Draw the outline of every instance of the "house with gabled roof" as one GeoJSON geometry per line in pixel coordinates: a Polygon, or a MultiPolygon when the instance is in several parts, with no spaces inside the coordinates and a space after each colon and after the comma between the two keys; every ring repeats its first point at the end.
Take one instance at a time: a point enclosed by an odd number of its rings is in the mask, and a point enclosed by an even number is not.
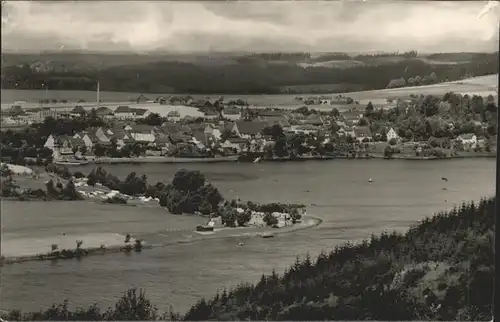
{"type": "Polygon", "coordinates": [[[341,114],[342,119],[347,123],[352,122],[356,122],[363,117],[363,114],[361,112],[354,110],[350,110],[342,113],[341,114]]]}
{"type": "Polygon", "coordinates": [[[326,123],[325,122],[321,116],[316,114],[310,114],[303,122],[303,124],[305,124],[317,126],[322,126],[326,123]]]}
{"type": "Polygon", "coordinates": [[[85,131],[81,131],[83,132],[78,132],[73,135],[73,138],[82,140],[89,151],[91,150],[94,144],[94,143],[90,135],[85,131]]]}
{"type": "Polygon", "coordinates": [[[355,139],[359,141],[360,142],[367,141],[373,141],[373,139],[371,131],[369,127],[367,126],[362,126],[358,127],[355,127],[353,130],[355,139]]]}
{"type": "Polygon", "coordinates": [[[189,104],[189,106],[194,107],[200,108],[207,107],[212,107],[213,105],[209,100],[201,99],[197,100],[192,100],[189,104]]]}
{"type": "Polygon", "coordinates": [[[161,96],[157,97],[154,101],[154,102],[159,104],[161,105],[165,105],[167,103],[167,99],[165,97],[161,96]]]}
{"type": "Polygon", "coordinates": [[[199,150],[211,145],[210,144],[214,142],[213,141],[209,134],[207,134],[201,131],[195,131],[192,136],[191,142],[195,144],[199,150]]]}
{"type": "Polygon", "coordinates": [[[144,124],[128,124],[123,128],[127,133],[128,137],[132,139],[137,142],[144,143],[153,143],[155,140],[155,135],[157,131],[156,127],[144,124]]]}
{"type": "Polygon", "coordinates": [[[271,126],[275,124],[276,124],[280,125],[284,130],[290,129],[291,125],[287,118],[283,116],[269,116],[271,117],[267,117],[266,120],[270,125],[271,126]]]}
{"type": "Polygon", "coordinates": [[[247,150],[250,144],[249,140],[248,139],[240,138],[229,138],[222,142],[220,146],[221,146],[224,150],[238,153],[247,150]]]}
{"type": "Polygon", "coordinates": [[[85,142],[81,139],[66,135],[49,135],[49,136],[43,146],[50,149],[57,154],[71,154],[73,153],[72,149],[76,147],[86,146],[85,142]]]}
{"type": "Polygon", "coordinates": [[[22,105],[13,105],[9,108],[8,113],[11,116],[17,116],[24,115],[25,113],[25,112],[21,106],[22,105]]]}
{"type": "Polygon", "coordinates": [[[235,122],[231,130],[234,133],[239,137],[248,139],[253,138],[262,138],[262,132],[265,128],[269,126],[269,123],[264,121],[242,121],[240,120],[235,122]]]}
{"type": "Polygon", "coordinates": [[[149,101],[149,99],[142,94],[138,96],[135,101],[138,103],[145,103],[149,101]]]}
{"type": "Polygon", "coordinates": [[[188,101],[192,99],[192,97],[188,96],[189,97],[172,96],[168,98],[166,103],[170,105],[186,105],[188,101]]]}
{"type": "Polygon", "coordinates": [[[465,150],[468,150],[476,148],[478,141],[477,136],[473,133],[466,133],[458,136],[456,140],[462,144],[465,150]]]}
{"type": "Polygon", "coordinates": [[[212,109],[207,109],[204,111],[204,115],[203,117],[208,120],[212,120],[220,118],[220,114],[216,111],[212,109]]]}
{"type": "Polygon", "coordinates": [[[136,119],[146,118],[151,113],[148,109],[140,108],[131,108],[133,114],[133,118],[136,119]]]}
{"type": "Polygon", "coordinates": [[[110,118],[114,116],[113,111],[111,111],[108,107],[102,106],[103,107],[99,107],[95,112],[98,117],[105,118],[110,118]]]}
{"type": "Polygon", "coordinates": [[[95,137],[97,138],[97,142],[95,143],[98,143],[102,145],[107,145],[111,143],[111,142],[110,138],[113,133],[110,129],[99,127],[94,133],[95,137]]]}
{"type": "Polygon", "coordinates": [[[76,105],[70,112],[70,115],[75,116],[82,116],[86,114],[86,110],[81,106],[80,105],[76,105]]]}
{"type": "Polygon", "coordinates": [[[223,109],[222,114],[223,118],[225,118],[233,121],[241,119],[241,117],[242,113],[241,108],[234,106],[228,106],[223,109]]]}
{"type": "Polygon", "coordinates": [[[125,119],[129,119],[133,118],[133,113],[132,109],[128,106],[120,105],[122,106],[119,106],[115,109],[114,114],[117,119],[121,119],[123,120],[125,119]]]}
{"type": "Polygon", "coordinates": [[[257,109],[259,110],[256,110],[257,115],[259,118],[264,120],[267,117],[283,117],[285,113],[285,111],[281,110],[262,109],[257,109]]]}
{"type": "Polygon", "coordinates": [[[299,124],[301,125],[296,125],[291,127],[291,130],[295,133],[311,134],[315,134],[319,132],[320,128],[317,126],[310,124],[299,124]]]}

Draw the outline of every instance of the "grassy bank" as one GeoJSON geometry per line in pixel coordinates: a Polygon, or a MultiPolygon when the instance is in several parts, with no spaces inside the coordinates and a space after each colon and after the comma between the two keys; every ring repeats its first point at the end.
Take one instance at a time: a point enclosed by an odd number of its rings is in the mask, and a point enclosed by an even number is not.
{"type": "Polygon", "coordinates": [[[144,294],[133,291],[126,292],[113,308],[101,312],[96,306],[70,311],[66,302],[42,312],[30,312],[10,311],[3,315],[8,320],[146,320],[161,319],[204,320],[435,320],[491,320],[492,312],[493,270],[493,240],[495,200],[491,198],[475,203],[464,204],[460,208],[438,214],[422,221],[408,230],[406,234],[385,233],[358,244],[347,244],[336,248],[328,254],[322,254],[314,261],[309,258],[297,262],[280,276],[274,272],[269,276],[263,276],[259,282],[253,285],[241,285],[230,291],[224,291],[210,299],[202,299],[183,316],[169,312],[164,315],[156,310],[144,294]]]}

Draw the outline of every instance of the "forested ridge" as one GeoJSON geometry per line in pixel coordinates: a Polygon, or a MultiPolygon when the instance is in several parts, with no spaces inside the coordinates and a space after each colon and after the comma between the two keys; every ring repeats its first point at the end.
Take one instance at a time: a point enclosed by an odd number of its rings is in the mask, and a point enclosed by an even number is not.
{"type": "MultiPolygon", "coordinates": [[[[361,65],[348,68],[310,67],[304,68],[296,64],[296,60],[300,58],[302,54],[259,54],[236,58],[232,57],[230,63],[222,63],[204,64],[192,62],[170,61],[157,61],[106,67],[101,69],[79,69],[49,68],[41,73],[28,63],[13,65],[4,65],[2,75],[2,89],[39,89],[44,88],[66,90],[96,90],[96,80],[100,81],[101,90],[124,92],[165,93],[232,93],[247,94],[278,93],[283,91],[283,87],[297,85],[336,84],[335,91],[339,92],[348,91],[354,87],[358,89],[369,90],[386,88],[393,79],[423,77],[435,73],[437,82],[458,80],[467,77],[493,74],[498,71],[498,52],[497,53],[470,55],[469,59],[456,64],[432,64],[408,55],[403,60],[392,63],[361,65]],[[284,60],[277,64],[270,59],[276,57],[284,60]]],[[[437,53],[435,59],[443,57],[437,53]]]]}
{"type": "Polygon", "coordinates": [[[494,270],[493,245],[495,198],[488,198],[476,203],[472,202],[423,220],[409,229],[406,234],[384,233],[358,244],[348,244],[337,247],[329,253],[322,254],[315,259],[307,258],[299,260],[282,274],[265,275],[255,284],[243,284],[231,290],[223,290],[211,298],[199,300],[184,316],[171,312],[163,314],[156,309],[143,292],[127,291],[113,308],[101,312],[96,305],[85,309],[69,310],[67,302],[44,311],[27,313],[12,311],[3,316],[8,320],[148,320],[160,319],[183,320],[491,320],[494,270]]]}

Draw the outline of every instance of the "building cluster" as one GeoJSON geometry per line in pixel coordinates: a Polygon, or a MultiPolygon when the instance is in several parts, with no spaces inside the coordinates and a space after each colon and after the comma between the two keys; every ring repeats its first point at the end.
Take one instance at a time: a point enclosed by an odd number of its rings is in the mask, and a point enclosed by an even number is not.
{"type": "MultiPolygon", "coordinates": [[[[267,146],[274,144],[272,135],[263,130],[279,124],[286,136],[301,134],[324,138],[328,141],[331,135],[330,127],[334,121],[340,128],[336,135],[343,136],[350,136],[360,142],[372,142],[373,138],[369,127],[357,126],[356,120],[361,116],[354,113],[348,113],[337,120],[330,115],[314,114],[306,116],[302,114],[284,110],[262,109],[253,109],[235,106],[227,106],[218,111],[210,107],[200,108],[203,121],[189,116],[182,117],[178,111],[174,110],[168,113],[165,122],[159,126],[152,126],[138,123],[133,121],[146,116],[150,113],[125,106],[121,106],[112,111],[101,106],[96,112],[97,116],[110,120],[111,127],[90,128],[71,137],[51,135],[47,140],[45,147],[64,154],[83,146],[87,152],[93,151],[96,145],[109,146],[114,141],[118,150],[129,144],[139,143],[149,148],[146,153],[157,155],[168,154],[173,148],[177,151],[204,151],[216,148],[223,151],[227,154],[237,154],[245,151],[258,152],[263,152],[267,146]]],[[[387,140],[398,138],[396,131],[391,128],[387,134],[387,140]]],[[[75,108],[71,114],[78,113],[80,109],[75,108]]]]}
{"type": "MultiPolygon", "coordinates": [[[[92,112],[98,117],[108,121],[109,127],[89,128],[70,137],[51,135],[44,146],[58,152],[73,151],[77,148],[85,146],[85,150],[90,154],[97,145],[108,146],[114,142],[119,150],[128,144],[140,143],[149,148],[149,153],[164,154],[173,149],[189,151],[206,151],[216,147],[230,153],[239,153],[245,151],[261,152],[269,145],[274,143],[271,135],[265,135],[263,130],[276,124],[280,126],[287,137],[296,134],[309,135],[329,141],[332,135],[332,126],[336,127],[335,136],[350,138],[355,142],[364,143],[383,140],[387,142],[401,140],[396,130],[390,126],[384,133],[372,133],[369,126],[361,126],[360,122],[363,118],[363,112],[355,108],[345,111],[336,117],[328,113],[302,113],[280,109],[263,109],[249,108],[243,100],[235,100],[224,104],[221,99],[212,102],[208,100],[195,100],[190,97],[172,97],[167,99],[160,97],[152,102],[158,104],[176,103],[184,106],[172,110],[166,114],[165,121],[161,126],[149,126],[136,121],[146,118],[152,114],[148,109],[122,105],[112,109],[102,106],[92,112]],[[182,116],[179,111],[183,108],[196,111],[195,116],[182,116]]],[[[88,109],[78,105],[71,109],[38,108],[24,109],[19,105],[13,105],[10,109],[2,113],[2,125],[6,123],[15,124],[22,122],[29,124],[43,121],[46,117],[63,118],[74,118],[90,113],[88,109]]],[[[481,144],[482,140],[473,134],[464,134],[457,138],[466,149],[473,149],[481,144]]],[[[142,95],[137,100],[138,104],[148,100],[142,95]]]]}
{"type": "MultiPolygon", "coordinates": [[[[86,114],[89,114],[89,110],[80,105],[78,105],[71,109],[69,109],[58,107],[46,107],[24,108],[20,105],[14,104],[9,109],[1,111],[1,125],[6,127],[25,126],[35,123],[42,123],[46,117],[51,117],[56,119],[80,117],[86,114]]],[[[134,120],[147,117],[151,113],[148,109],[142,108],[134,108],[127,106],[119,106],[113,110],[107,107],[103,106],[95,109],[96,116],[108,120],[112,119],[123,120],[134,120]]]]}

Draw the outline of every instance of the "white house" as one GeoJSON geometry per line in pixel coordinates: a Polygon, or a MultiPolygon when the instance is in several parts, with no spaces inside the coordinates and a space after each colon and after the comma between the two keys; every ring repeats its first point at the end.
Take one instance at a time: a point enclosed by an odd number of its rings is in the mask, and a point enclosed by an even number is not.
{"type": "Polygon", "coordinates": [[[391,127],[387,132],[386,134],[387,140],[387,142],[391,141],[392,139],[399,140],[400,137],[399,136],[395,130],[391,127]]]}
{"type": "Polygon", "coordinates": [[[291,131],[295,133],[312,134],[318,133],[318,132],[320,128],[317,126],[309,124],[305,124],[303,125],[297,125],[291,126],[291,131]]]}
{"type": "Polygon", "coordinates": [[[148,143],[152,143],[155,141],[155,137],[154,134],[148,133],[139,133],[135,132],[137,133],[132,133],[130,134],[132,139],[138,142],[148,143]]]}
{"type": "Polygon", "coordinates": [[[474,149],[477,145],[477,137],[475,134],[471,133],[468,133],[458,136],[457,141],[461,142],[465,150],[474,149]]]}
{"type": "Polygon", "coordinates": [[[54,151],[56,146],[56,144],[55,139],[53,135],[49,135],[49,136],[46,141],[44,145],[45,148],[48,148],[54,151]]]}
{"type": "Polygon", "coordinates": [[[151,113],[148,109],[140,108],[131,108],[131,109],[133,113],[133,119],[143,119],[148,117],[151,113]]]}
{"type": "Polygon", "coordinates": [[[83,141],[88,150],[91,150],[93,146],[93,143],[91,139],[87,133],[81,132],[80,133],[76,133],[73,137],[73,138],[78,139],[84,140],[83,141]]]}
{"type": "Polygon", "coordinates": [[[211,124],[207,124],[207,125],[204,130],[204,133],[207,135],[213,136],[216,140],[220,140],[222,134],[220,130],[218,128],[214,128],[211,124]]]}
{"type": "Polygon", "coordinates": [[[115,109],[114,114],[117,119],[125,120],[126,119],[130,119],[134,118],[134,113],[132,109],[128,106],[119,106],[115,109]]]}

